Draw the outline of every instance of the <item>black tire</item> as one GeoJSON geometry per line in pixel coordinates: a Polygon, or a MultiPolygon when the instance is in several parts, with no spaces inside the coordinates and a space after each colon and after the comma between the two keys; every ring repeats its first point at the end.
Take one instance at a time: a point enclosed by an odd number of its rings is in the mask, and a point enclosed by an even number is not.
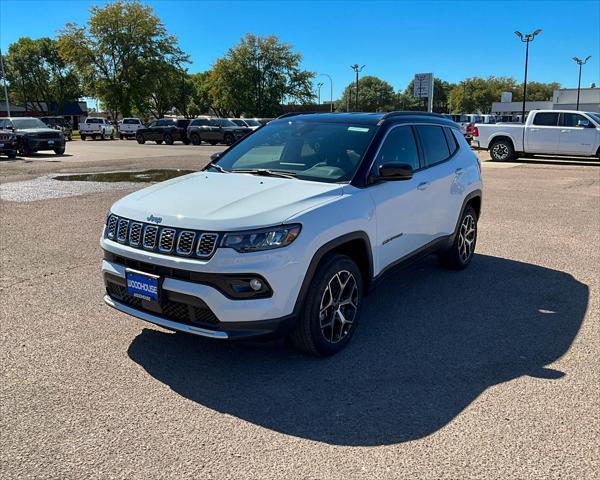
{"type": "Polygon", "coordinates": [[[337,254],[325,256],[317,269],[303,303],[300,315],[289,337],[292,344],[301,351],[316,356],[329,356],[341,351],[350,341],[354,333],[359,319],[363,293],[363,282],[360,270],[354,261],[348,256],[337,254]],[[353,304],[340,305],[338,301],[345,296],[352,299],[353,304]],[[343,323],[336,312],[341,312],[344,308],[343,314],[347,320],[352,318],[351,323],[343,323]],[[323,325],[321,317],[321,311],[324,303],[332,303],[329,307],[323,310],[325,320],[323,325]],[[345,279],[345,288],[339,288],[345,279]],[[329,324],[328,319],[331,319],[331,327],[326,326],[329,324]],[[336,294],[341,291],[340,295],[336,294]]]}
{"type": "Polygon", "coordinates": [[[13,159],[16,158],[17,154],[17,151],[9,151],[11,152],[7,152],[7,156],[9,159],[13,159]]]}
{"type": "Polygon", "coordinates": [[[218,143],[215,141],[210,141],[210,143],[209,141],[210,145],[214,146],[218,143]]]}
{"type": "Polygon", "coordinates": [[[193,145],[199,145],[201,144],[201,140],[199,135],[195,133],[194,133],[192,134],[191,134],[190,138],[193,145]]]}
{"type": "Polygon", "coordinates": [[[187,139],[187,138],[181,141],[186,145],[189,145],[191,143],[190,139],[187,139]]]}
{"type": "Polygon", "coordinates": [[[461,270],[467,267],[471,261],[473,257],[476,245],[477,235],[477,214],[473,206],[467,205],[462,213],[457,231],[452,245],[446,250],[439,254],[440,263],[446,268],[453,270],[461,270]],[[468,225],[472,225],[473,230],[471,235],[468,225]],[[473,219],[471,223],[468,219],[473,219]]]}
{"type": "Polygon", "coordinates": [[[143,144],[145,143],[145,139],[143,135],[144,134],[140,134],[136,135],[136,137],[138,144],[143,144]]]}
{"type": "Polygon", "coordinates": [[[86,136],[85,134],[81,134],[80,137],[82,141],[85,141],[86,140],[86,136]]]}
{"type": "Polygon", "coordinates": [[[22,143],[18,148],[18,152],[20,156],[29,156],[33,154],[34,153],[27,144],[28,143],[22,143]]]}
{"type": "Polygon", "coordinates": [[[169,145],[173,145],[174,141],[174,140],[171,134],[168,133],[163,136],[163,137],[165,144],[169,145]]]}
{"type": "Polygon", "coordinates": [[[63,146],[59,148],[55,148],[54,151],[56,155],[63,155],[65,152],[65,146],[63,146]]]}
{"type": "Polygon", "coordinates": [[[92,134],[92,140],[96,140],[97,139],[97,135],[96,134],[92,134]]]}
{"type": "Polygon", "coordinates": [[[110,136],[110,140],[114,140],[114,132],[115,131],[111,132],[110,136]]]}
{"type": "Polygon", "coordinates": [[[228,133],[224,135],[224,141],[225,145],[232,145],[234,142],[235,141],[233,135],[228,133]]]}
{"type": "Polygon", "coordinates": [[[120,141],[121,140],[125,139],[124,138],[124,137],[121,133],[119,136],[120,141]]]}
{"type": "Polygon", "coordinates": [[[504,161],[509,161],[515,158],[515,154],[513,145],[511,141],[507,139],[499,139],[493,141],[489,148],[490,154],[492,160],[501,162],[504,161]]]}
{"type": "Polygon", "coordinates": [[[163,140],[156,140],[155,143],[159,145],[163,143],[163,140]]]}

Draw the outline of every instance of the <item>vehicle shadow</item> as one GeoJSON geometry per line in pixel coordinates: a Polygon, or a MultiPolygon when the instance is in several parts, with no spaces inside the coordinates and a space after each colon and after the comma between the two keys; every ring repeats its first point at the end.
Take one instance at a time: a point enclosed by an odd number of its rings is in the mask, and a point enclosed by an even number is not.
{"type": "MultiPolygon", "coordinates": [[[[580,166],[593,166],[600,167],[600,162],[597,158],[591,157],[560,157],[537,155],[533,157],[520,157],[511,161],[523,164],[542,165],[557,165],[580,166]]],[[[492,160],[489,160],[495,163],[503,163],[492,160]]]]}
{"type": "Polygon", "coordinates": [[[127,349],[129,356],[152,376],[186,398],[210,408],[285,434],[337,445],[365,446],[394,444],[424,437],[440,429],[450,422],[488,387],[526,375],[553,380],[566,374],[544,367],[567,352],[584,318],[588,302],[588,287],[566,273],[531,264],[478,254],[465,272],[451,272],[439,269],[433,257],[391,278],[366,300],[360,326],[349,347],[334,357],[323,359],[309,358],[283,346],[283,342],[257,345],[222,343],[188,335],[144,328],[127,349]]]}

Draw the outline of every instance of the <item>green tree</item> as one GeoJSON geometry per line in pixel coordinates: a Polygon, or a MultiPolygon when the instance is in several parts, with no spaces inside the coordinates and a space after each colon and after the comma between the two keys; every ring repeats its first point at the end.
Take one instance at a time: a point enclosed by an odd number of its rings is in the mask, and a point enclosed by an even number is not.
{"type": "Polygon", "coordinates": [[[6,78],[9,85],[9,96],[13,102],[25,105],[35,111],[44,111],[44,104],[55,113],[68,101],[77,99],[83,95],[79,76],[73,68],[69,67],[60,55],[56,40],[48,38],[32,39],[28,37],[21,37],[19,40],[9,46],[7,54],[4,58],[6,78]]]}
{"type": "MultiPolygon", "coordinates": [[[[527,101],[547,101],[552,100],[554,90],[559,89],[561,85],[556,82],[549,83],[533,82],[527,82],[527,101]]],[[[523,84],[520,84],[513,92],[513,101],[522,101],[523,95],[523,84]]]]}
{"type": "MultiPolygon", "coordinates": [[[[394,110],[394,89],[389,83],[375,76],[365,76],[360,78],[358,83],[359,89],[359,104],[358,111],[379,112],[394,110]]],[[[335,107],[337,111],[356,111],[356,83],[352,81],[344,90],[341,99],[337,100],[335,107]]]]}
{"type": "Polygon", "coordinates": [[[208,113],[211,107],[211,100],[209,92],[210,85],[208,81],[210,73],[209,71],[192,74],[190,75],[189,79],[191,86],[191,93],[189,101],[188,110],[190,115],[195,116],[208,113]]]}
{"type": "Polygon", "coordinates": [[[315,73],[301,69],[301,55],[293,51],[291,45],[279,41],[277,36],[259,36],[248,34],[234,47],[229,49],[225,57],[217,60],[208,77],[209,93],[212,100],[212,108],[221,115],[237,115],[268,116],[277,115],[280,111],[280,104],[285,100],[302,103],[308,103],[314,98],[311,81],[315,73]]]}
{"type": "Polygon", "coordinates": [[[83,74],[90,93],[100,99],[115,118],[119,111],[125,116],[129,116],[134,105],[143,105],[151,94],[161,87],[147,80],[156,80],[156,72],[150,69],[158,66],[162,69],[166,63],[176,69],[182,69],[182,65],[189,59],[178,46],[176,37],[167,33],[165,26],[154,13],[152,7],[144,5],[137,0],[118,0],[100,7],[94,6],[91,10],[91,16],[86,26],[68,23],[59,35],[59,43],[61,54],[83,74]]]}
{"type": "Polygon", "coordinates": [[[501,93],[505,91],[515,92],[516,84],[515,78],[507,77],[497,77],[491,76],[486,79],[479,77],[468,78],[462,81],[452,89],[449,96],[451,111],[457,113],[490,113],[493,102],[500,101],[501,93]]]}

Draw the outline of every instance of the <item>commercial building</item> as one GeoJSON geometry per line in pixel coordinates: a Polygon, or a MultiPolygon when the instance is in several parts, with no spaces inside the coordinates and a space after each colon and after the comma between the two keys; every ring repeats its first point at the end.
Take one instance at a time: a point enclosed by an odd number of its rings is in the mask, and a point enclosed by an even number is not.
{"type": "MultiPolygon", "coordinates": [[[[524,104],[526,113],[532,110],[552,109],[575,110],[577,103],[577,88],[573,89],[558,89],[553,92],[552,100],[544,101],[528,101],[524,104]]],[[[579,110],[596,112],[600,112],[600,88],[581,88],[580,93],[579,110]]],[[[522,113],[522,102],[506,101],[492,103],[491,113],[501,115],[516,115],[522,113]]]]}
{"type": "MultiPolygon", "coordinates": [[[[55,116],[62,116],[71,124],[72,128],[77,129],[79,122],[85,119],[88,115],[87,101],[72,101],[65,103],[61,108],[56,104],[51,103],[49,108],[45,102],[28,102],[27,105],[10,105],[10,114],[14,117],[32,117],[55,116]]],[[[0,101],[0,117],[7,117],[6,104],[0,101]]]]}

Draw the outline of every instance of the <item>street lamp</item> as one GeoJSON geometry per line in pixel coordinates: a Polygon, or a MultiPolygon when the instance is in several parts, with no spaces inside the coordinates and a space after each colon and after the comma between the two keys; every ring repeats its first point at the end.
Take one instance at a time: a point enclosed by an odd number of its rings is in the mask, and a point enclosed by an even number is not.
{"type": "Polygon", "coordinates": [[[349,67],[355,71],[356,75],[356,96],[355,111],[359,112],[359,85],[358,81],[359,77],[359,72],[360,72],[364,69],[365,65],[360,66],[357,64],[355,64],[349,67]]]}
{"type": "Polygon", "coordinates": [[[329,79],[330,85],[330,111],[333,112],[333,84],[332,77],[328,74],[322,73],[316,74],[320,76],[325,76],[329,79]]]}
{"type": "Polygon", "coordinates": [[[572,58],[579,66],[579,76],[578,80],[577,99],[577,103],[576,110],[579,110],[580,93],[581,77],[582,69],[582,65],[586,64],[587,62],[591,57],[591,55],[587,57],[586,56],[585,60],[582,60],[577,57],[572,57],[572,58]]]}
{"type": "Polygon", "coordinates": [[[541,29],[537,29],[532,33],[527,34],[523,34],[518,31],[513,32],[520,38],[522,42],[526,43],[526,50],[525,71],[523,92],[522,115],[522,123],[526,122],[525,121],[525,109],[526,95],[527,81],[528,59],[528,50],[529,44],[541,31],[541,29]]]}
{"type": "Polygon", "coordinates": [[[325,84],[323,82],[319,82],[318,84],[317,82],[318,99],[318,105],[322,104],[321,103],[321,99],[320,94],[321,87],[325,84]]]}

